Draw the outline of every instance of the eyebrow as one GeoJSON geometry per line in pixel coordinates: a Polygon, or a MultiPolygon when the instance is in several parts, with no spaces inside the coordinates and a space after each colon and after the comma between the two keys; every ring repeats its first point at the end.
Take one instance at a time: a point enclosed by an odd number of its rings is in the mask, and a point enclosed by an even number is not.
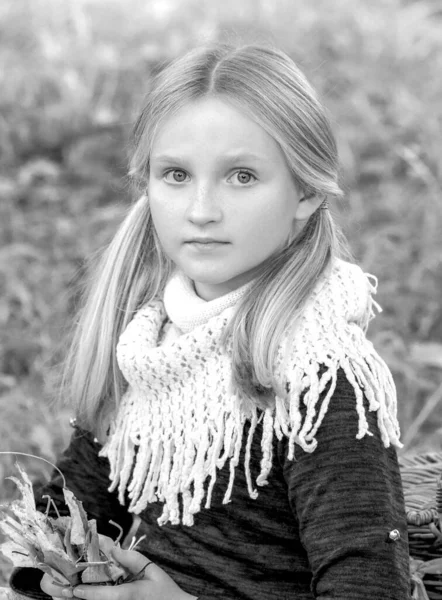
{"type": "MultiPolygon", "coordinates": [[[[265,160],[264,157],[257,154],[246,152],[234,152],[236,153],[228,154],[224,155],[221,159],[222,162],[228,164],[238,162],[263,161],[265,160]]],[[[184,157],[177,155],[162,154],[158,155],[151,155],[151,162],[164,163],[183,163],[187,161],[184,157]]]]}

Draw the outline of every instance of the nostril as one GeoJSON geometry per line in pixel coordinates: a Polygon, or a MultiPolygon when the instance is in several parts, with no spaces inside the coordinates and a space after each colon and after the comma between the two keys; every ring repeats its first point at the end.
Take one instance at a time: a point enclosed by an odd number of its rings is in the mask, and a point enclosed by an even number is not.
{"type": "Polygon", "coordinates": [[[219,206],[216,202],[206,199],[198,199],[190,205],[188,212],[188,217],[191,222],[199,225],[211,222],[217,222],[221,220],[222,216],[222,212],[219,206]]]}

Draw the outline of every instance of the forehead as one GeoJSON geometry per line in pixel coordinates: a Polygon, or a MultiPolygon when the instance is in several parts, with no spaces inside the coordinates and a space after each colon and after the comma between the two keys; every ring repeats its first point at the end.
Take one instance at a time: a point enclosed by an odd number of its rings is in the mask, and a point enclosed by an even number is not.
{"type": "Polygon", "coordinates": [[[205,155],[218,156],[243,154],[264,156],[268,159],[281,159],[282,153],[278,144],[252,116],[224,99],[208,97],[187,104],[161,123],[157,131],[152,144],[152,161],[163,155],[205,155]]]}

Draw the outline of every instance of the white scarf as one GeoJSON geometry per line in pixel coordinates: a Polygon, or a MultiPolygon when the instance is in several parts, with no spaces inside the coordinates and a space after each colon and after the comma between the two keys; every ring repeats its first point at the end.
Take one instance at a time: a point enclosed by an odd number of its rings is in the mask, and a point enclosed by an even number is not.
{"type": "MultiPolygon", "coordinates": [[[[246,416],[239,398],[231,387],[231,358],[221,347],[221,335],[240,297],[247,292],[248,285],[209,303],[197,297],[189,280],[177,273],[166,286],[164,301],[156,300],[141,308],[121,336],[117,348],[117,357],[120,368],[129,385],[112,425],[108,439],[100,454],[109,458],[111,469],[111,491],[118,487],[120,503],[124,503],[126,490],[131,501],[128,510],[138,514],[151,502],[164,502],[160,523],[193,525],[193,515],[201,510],[202,503],[209,508],[218,470],[230,461],[230,480],[223,502],[229,502],[243,438],[245,420],[252,422],[246,443],[249,450],[260,413],[256,407],[246,416]],[[169,344],[159,345],[162,328],[168,317],[183,333],[169,344]]],[[[294,339],[284,339],[279,349],[275,369],[276,379],[291,390],[287,398],[276,396],[274,406],[263,411],[263,422],[261,471],[256,481],[257,486],[265,485],[272,466],[272,450],[273,436],[289,438],[289,459],[293,459],[295,442],[307,452],[313,452],[317,444],[315,435],[327,411],[336,386],[337,371],[341,366],[355,391],[359,425],[357,439],[370,434],[363,403],[364,393],[371,411],[377,411],[379,428],[384,445],[400,447],[395,385],[388,367],[365,336],[368,323],[381,308],[372,297],[376,290],[376,278],[363,272],[358,266],[336,259],[331,272],[318,283],[298,323],[294,339]],[[331,384],[318,412],[317,405],[320,395],[328,384],[331,384]],[[307,414],[301,423],[300,403],[301,396],[307,414]],[[325,371],[319,377],[319,366],[325,366],[325,371]]],[[[249,465],[250,453],[246,452],[245,469],[250,497],[256,498],[258,493],[252,482],[249,465]]]]}

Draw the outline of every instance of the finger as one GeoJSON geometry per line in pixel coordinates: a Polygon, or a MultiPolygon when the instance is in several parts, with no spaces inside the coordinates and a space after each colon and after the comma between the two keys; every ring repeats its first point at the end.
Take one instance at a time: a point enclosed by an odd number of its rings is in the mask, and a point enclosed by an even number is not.
{"type": "Polygon", "coordinates": [[[60,585],[56,585],[53,579],[49,574],[45,573],[40,583],[40,587],[45,593],[54,598],[72,597],[72,592],[69,587],[65,587],[60,585]],[[66,590],[66,592],[63,591],[66,590]]]}
{"type": "Polygon", "coordinates": [[[103,586],[90,584],[90,585],[83,584],[73,588],[74,598],[80,598],[86,600],[129,600],[132,596],[132,592],[129,584],[124,584],[116,586],[103,586]]]}
{"type": "Polygon", "coordinates": [[[136,551],[124,550],[118,547],[114,547],[111,551],[111,555],[115,560],[118,563],[124,567],[128,570],[133,574],[139,573],[142,569],[146,567],[148,562],[151,562],[144,555],[136,551]]]}
{"type": "Polygon", "coordinates": [[[107,542],[114,544],[115,544],[114,540],[110,537],[100,533],[98,535],[100,542],[102,541],[107,542]]]}
{"type": "MultiPolygon", "coordinates": [[[[137,552],[134,553],[142,557],[143,561],[141,559],[139,564],[143,563],[140,569],[133,575],[140,575],[135,579],[139,580],[143,579],[152,581],[159,582],[171,579],[169,575],[161,568],[152,561],[143,555],[137,552]]],[[[127,554],[126,550],[123,554],[127,554]]]]}
{"type": "Polygon", "coordinates": [[[74,594],[74,598],[83,598],[86,600],[124,600],[129,599],[129,595],[125,595],[124,585],[114,585],[116,586],[108,585],[86,585],[77,585],[73,590],[74,594]]]}
{"type": "Polygon", "coordinates": [[[101,550],[108,556],[112,550],[116,545],[115,546],[115,541],[110,538],[110,537],[99,534],[99,545],[101,550]]]}

